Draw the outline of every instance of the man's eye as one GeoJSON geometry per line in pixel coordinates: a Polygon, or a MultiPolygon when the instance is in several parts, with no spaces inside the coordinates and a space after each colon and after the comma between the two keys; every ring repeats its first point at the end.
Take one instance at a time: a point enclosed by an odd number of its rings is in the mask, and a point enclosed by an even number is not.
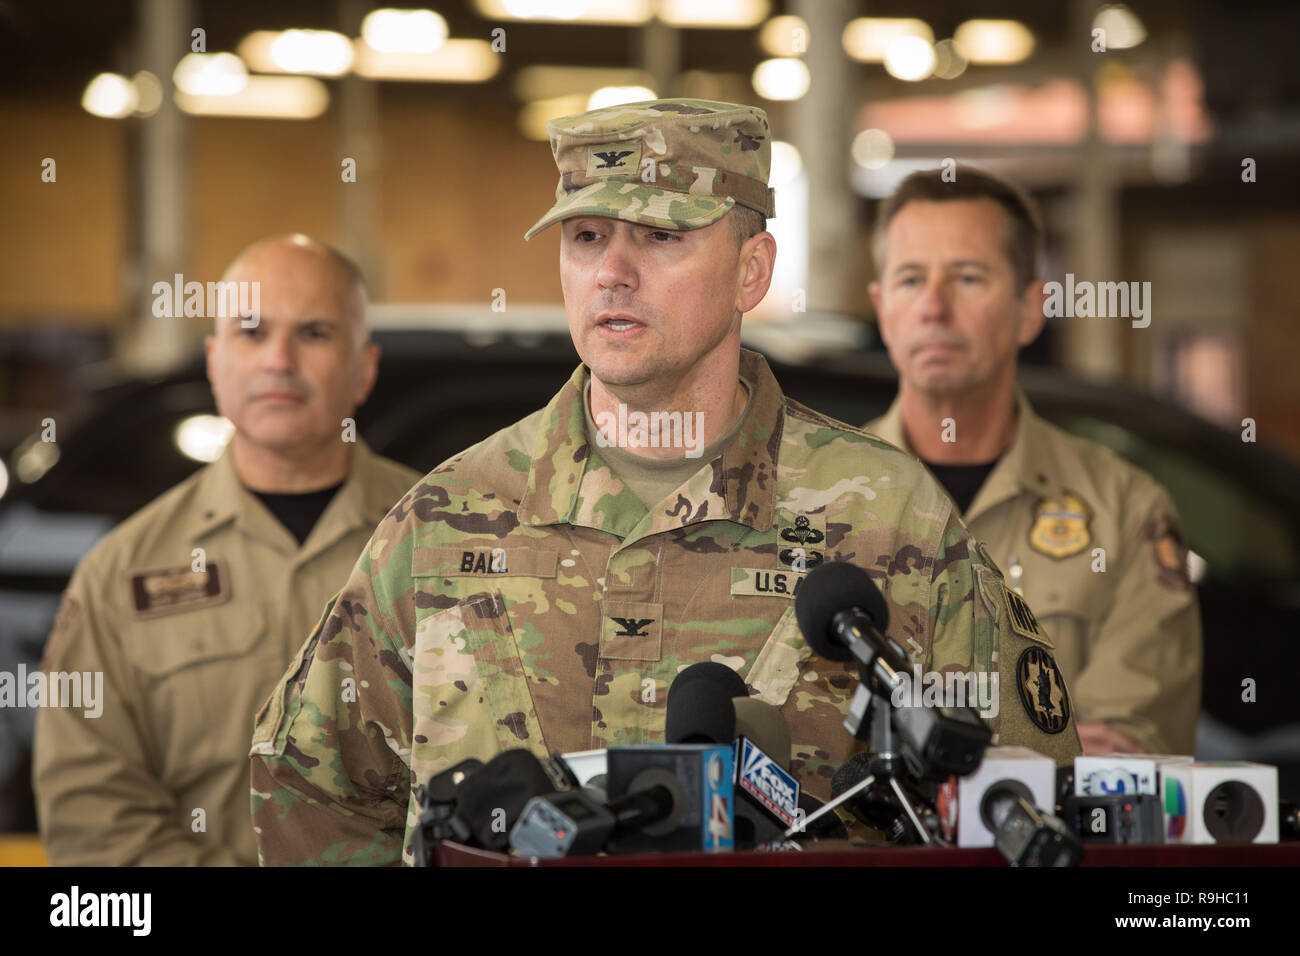
{"type": "Polygon", "coordinates": [[[898,280],[898,285],[906,287],[910,287],[918,284],[920,280],[918,276],[907,276],[909,277],[904,277],[898,280]]]}
{"type": "Polygon", "coordinates": [[[977,274],[966,274],[959,276],[959,281],[966,284],[974,284],[982,282],[983,277],[977,274]]]}
{"type": "Polygon", "coordinates": [[[237,334],[246,337],[260,337],[262,333],[261,325],[245,326],[241,323],[237,328],[237,334]]]}
{"type": "Polygon", "coordinates": [[[316,340],[322,340],[329,338],[329,333],[327,329],[321,327],[309,326],[303,329],[302,334],[304,338],[316,340]]]}
{"type": "Polygon", "coordinates": [[[580,242],[590,242],[597,238],[597,234],[592,230],[581,230],[575,234],[575,239],[580,242]]]}
{"type": "Polygon", "coordinates": [[[675,241],[680,238],[674,233],[664,230],[657,230],[650,233],[651,237],[657,242],[664,242],[675,241]]]}

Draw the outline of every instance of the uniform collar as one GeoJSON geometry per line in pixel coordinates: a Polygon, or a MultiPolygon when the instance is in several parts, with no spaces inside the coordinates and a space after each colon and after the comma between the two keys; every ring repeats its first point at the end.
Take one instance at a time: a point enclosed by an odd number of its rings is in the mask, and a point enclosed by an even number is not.
{"type": "MultiPolygon", "coordinates": [[[[297,541],[256,496],[242,485],[235,471],[232,442],[227,445],[220,458],[201,472],[196,490],[196,499],[205,505],[200,514],[193,536],[196,541],[222,526],[233,522],[239,530],[291,555],[299,551],[297,541]]],[[[347,478],[323,513],[302,547],[305,556],[325,549],[357,527],[375,528],[394,502],[380,500],[379,482],[369,480],[376,469],[377,458],[366,442],[358,437],[351,453],[347,478]]]]}
{"type": "MultiPolygon", "coordinates": [[[[1047,423],[1036,414],[1022,388],[1017,383],[1014,394],[1017,410],[1017,424],[1012,443],[996,464],[979,490],[969,509],[962,517],[968,523],[975,520],[979,515],[1025,491],[1038,495],[1059,493],[1053,476],[1058,472],[1050,458],[1051,442],[1047,423]]],[[[875,434],[887,441],[914,454],[906,442],[901,415],[901,396],[897,396],[888,411],[874,425],[875,434]]]]}
{"type": "Polygon", "coordinates": [[[534,445],[526,488],[517,512],[520,524],[536,526],[564,523],[610,532],[628,541],[706,520],[729,520],[763,532],[773,525],[777,456],[783,425],[784,397],[764,358],[757,353],[741,348],[739,373],[755,387],[738,433],[713,463],[701,461],[701,468],[671,496],[671,508],[646,509],[611,471],[587,441],[583,396],[589,370],[582,364],[543,411],[542,426],[534,445]]]}

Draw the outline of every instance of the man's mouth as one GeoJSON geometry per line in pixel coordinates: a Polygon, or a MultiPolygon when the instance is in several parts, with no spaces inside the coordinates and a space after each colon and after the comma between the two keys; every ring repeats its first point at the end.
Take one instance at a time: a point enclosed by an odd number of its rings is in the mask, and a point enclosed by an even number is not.
{"type": "Polygon", "coordinates": [[[281,402],[300,402],[305,401],[305,396],[299,393],[279,391],[269,391],[254,395],[254,400],[281,402]]]}
{"type": "Polygon", "coordinates": [[[600,317],[597,324],[602,327],[614,332],[625,332],[642,327],[642,323],[629,317],[620,315],[608,315],[600,317]]]}

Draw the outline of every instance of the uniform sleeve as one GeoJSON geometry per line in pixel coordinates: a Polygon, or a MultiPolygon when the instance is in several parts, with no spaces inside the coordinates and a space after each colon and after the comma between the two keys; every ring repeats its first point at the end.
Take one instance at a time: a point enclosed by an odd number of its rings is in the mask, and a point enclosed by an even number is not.
{"type": "Polygon", "coordinates": [[[392,519],[386,519],[354,568],[343,590],[335,597],[257,717],[251,751],[251,811],[262,865],[392,865],[400,863],[410,792],[411,682],[409,648],[413,641],[413,607],[409,593],[410,550],[392,554],[380,536],[392,519]],[[392,575],[405,579],[406,587],[392,587],[392,575]]]}
{"type": "Polygon", "coordinates": [[[1190,754],[1194,751],[1196,722],[1200,707],[1202,664],[1201,620],[1195,591],[1187,577],[1185,548],[1174,508],[1167,494],[1162,489],[1146,498],[1147,507],[1138,507],[1125,528],[1124,561],[1107,572],[1118,575],[1114,601],[1095,633],[1085,663],[1074,682],[1083,722],[1105,722],[1133,738],[1148,752],[1190,754]]]}
{"type": "Polygon", "coordinates": [[[1069,764],[1081,751],[1070,693],[1054,660],[1050,638],[1042,631],[1027,604],[1005,586],[1000,569],[950,512],[936,552],[930,602],[933,631],[928,670],[944,673],[957,672],[989,675],[985,697],[988,707],[972,701],[996,735],[995,744],[1025,746],[1052,758],[1059,765],[1069,764]]]}
{"type": "Polygon", "coordinates": [[[196,840],[182,821],[183,813],[149,765],[141,715],[134,703],[142,698],[124,662],[110,622],[115,619],[92,574],[83,565],[70,583],[46,646],[42,669],[46,674],[78,672],[94,680],[103,677],[95,707],[42,707],[37,711],[33,765],[33,781],[39,826],[47,856],[52,865],[111,866],[144,865],[238,865],[229,848],[196,840]]]}

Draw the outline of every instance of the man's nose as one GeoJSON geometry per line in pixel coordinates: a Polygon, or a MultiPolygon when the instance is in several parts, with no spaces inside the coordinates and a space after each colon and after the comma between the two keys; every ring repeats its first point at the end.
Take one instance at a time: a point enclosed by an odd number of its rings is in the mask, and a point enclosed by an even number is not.
{"type": "Polygon", "coordinates": [[[264,369],[272,371],[291,371],[296,368],[296,345],[293,335],[287,330],[280,330],[267,336],[259,355],[260,361],[264,369]]]}
{"type": "Polygon", "coordinates": [[[599,286],[604,290],[615,290],[621,288],[628,290],[636,290],[638,283],[637,275],[636,252],[629,230],[616,226],[611,231],[596,278],[599,286]]]}
{"type": "Polygon", "coordinates": [[[921,295],[918,305],[921,317],[928,321],[946,321],[950,316],[950,289],[946,282],[941,276],[927,281],[921,295]]]}

